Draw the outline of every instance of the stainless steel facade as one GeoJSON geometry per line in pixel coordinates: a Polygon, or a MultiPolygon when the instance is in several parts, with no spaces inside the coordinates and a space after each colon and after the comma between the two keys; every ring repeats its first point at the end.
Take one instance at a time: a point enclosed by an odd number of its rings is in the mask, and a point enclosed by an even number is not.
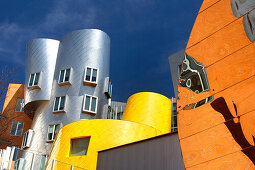
{"type": "Polygon", "coordinates": [[[38,153],[47,155],[50,151],[52,144],[52,142],[47,141],[48,125],[61,124],[61,126],[83,119],[106,118],[108,106],[108,99],[104,93],[104,86],[105,78],[109,77],[110,61],[110,39],[107,34],[102,31],[95,29],[85,29],[83,30],[74,31],[63,36],[60,41],[45,39],[36,39],[29,42],[27,46],[26,71],[25,113],[31,114],[31,110],[35,110],[32,112],[33,120],[31,129],[34,131],[33,141],[28,149],[38,153]],[[97,114],[82,113],[82,110],[85,94],[86,94],[98,97],[97,114]],[[94,86],[88,85],[83,83],[86,66],[98,69],[97,80],[97,84],[94,86]],[[39,79],[40,89],[29,89],[27,86],[30,74],[38,72],[42,73],[39,79]],[[66,96],[64,113],[53,113],[53,109],[55,98],[61,96],[66,96]],[[58,82],[60,71],[69,68],[71,69],[69,84],[61,86],[58,82]],[[30,104],[34,102],[36,104],[30,104]]]}

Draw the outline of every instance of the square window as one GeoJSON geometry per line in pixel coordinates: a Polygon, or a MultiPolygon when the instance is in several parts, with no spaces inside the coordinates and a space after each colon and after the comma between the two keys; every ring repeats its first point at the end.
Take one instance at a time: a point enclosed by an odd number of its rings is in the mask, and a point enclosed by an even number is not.
{"type": "Polygon", "coordinates": [[[11,126],[10,135],[13,136],[21,136],[22,134],[24,123],[25,122],[19,121],[13,121],[11,126]]]}
{"type": "Polygon", "coordinates": [[[82,156],[87,154],[88,146],[89,148],[90,137],[85,137],[83,138],[71,139],[71,156],[82,156]]]}
{"type": "Polygon", "coordinates": [[[56,124],[54,125],[49,125],[48,130],[47,140],[49,141],[53,141],[55,139],[56,135],[60,128],[61,127],[60,124],[56,124]]]}
{"type": "Polygon", "coordinates": [[[38,88],[36,89],[40,88],[39,85],[39,83],[40,73],[32,73],[34,74],[30,74],[30,76],[28,86],[30,89],[35,89],[38,88]]]}
{"type": "Polygon", "coordinates": [[[59,85],[63,86],[64,85],[71,85],[70,81],[70,77],[71,69],[69,68],[67,69],[61,70],[59,76],[59,80],[58,81],[59,85]]]}
{"type": "Polygon", "coordinates": [[[66,97],[64,96],[60,96],[62,97],[56,97],[55,100],[53,110],[53,112],[64,112],[65,107],[65,103],[66,97]]]}
{"type": "Polygon", "coordinates": [[[98,98],[94,96],[89,95],[85,95],[84,97],[83,112],[86,113],[96,113],[97,111],[98,98]]]}
{"type": "Polygon", "coordinates": [[[84,84],[94,86],[96,86],[98,78],[98,70],[97,68],[87,67],[85,69],[84,84]]]}
{"type": "Polygon", "coordinates": [[[17,101],[15,109],[16,112],[23,112],[24,110],[23,109],[24,103],[24,99],[22,98],[17,98],[17,101]]]}

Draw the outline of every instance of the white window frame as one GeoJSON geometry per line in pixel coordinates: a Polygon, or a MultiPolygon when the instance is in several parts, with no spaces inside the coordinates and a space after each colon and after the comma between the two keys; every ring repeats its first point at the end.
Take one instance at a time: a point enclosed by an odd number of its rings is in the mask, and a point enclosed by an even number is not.
{"type": "Polygon", "coordinates": [[[12,121],[10,132],[10,136],[18,136],[22,136],[22,134],[24,126],[24,122],[22,121],[12,121]],[[14,135],[12,134],[11,133],[12,128],[13,124],[13,122],[18,122],[16,126],[15,133],[14,135]],[[19,124],[21,122],[23,122],[23,125],[21,131],[21,135],[17,135],[19,124]]]}
{"type": "Polygon", "coordinates": [[[31,73],[29,78],[28,85],[29,89],[31,87],[39,87],[40,78],[41,74],[41,72],[37,72],[35,73],[31,73]],[[38,83],[39,84],[35,85],[34,84],[36,77],[37,74],[39,74],[38,83]],[[35,75],[33,79],[32,85],[30,87],[29,83],[30,84],[31,75],[34,74],[35,75]]]}
{"type": "Polygon", "coordinates": [[[71,78],[71,74],[72,70],[71,68],[66,68],[66,69],[60,70],[59,74],[58,83],[59,85],[63,85],[63,84],[67,85],[71,85],[71,80],[70,82],[71,78]],[[70,69],[69,78],[69,80],[67,81],[65,81],[66,74],[66,70],[67,70],[70,69]],[[61,71],[63,71],[64,70],[64,73],[63,82],[60,82],[61,71]]]}
{"type": "Polygon", "coordinates": [[[23,138],[21,148],[26,148],[30,147],[33,135],[34,131],[30,129],[23,134],[23,138]],[[25,139],[25,134],[26,136],[26,142],[25,139]],[[24,142],[25,140],[25,144],[24,142]]]}
{"type": "Polygon", "coordinates": [[[97,112],[98,101],[98,97],[96,96],[94,96],[86,94],[84,96],[83,108],[82,109],[84,113],[92,113],[96,114],[97,112]],[[96,98],[96,102],[95,111],[91,111],[92,101],[92,97],[96,98]],[[87,110],[85,109],[86,99],[87,96],[90,97],[89,110],[87,110]]]}
{"type": "Polygon", "coordinates": [[[88,66],[86,66],[85,69],[84,79],[83,80],[84,84],[95,85],[97,85],[98,81],[98,77],[99,69],[97,68],[92,67],[88,66]],[[92,78],[93,70],[97,70],[96,81],[94,82],[92,82],[92,78]],[[90,76],[90,80],[88,80],[90,81],[86,80],[87,69],[90,68],[91,70],[90,76]]]}
{"type": "Polygon", "coordinates": [[[65,112],[66,105],[67,97],[68,96],[59,96],[60,99],[58,105],[58,110],[54,110],[55,106],[56,98],[57,98],[59,97],[55,97],[53,107],[53,112],[56,112],[54,113],[59,112],[65,112]],[[59,110],[62,99],[62,97],[65,97],[65,101],[63,110],[59,110]]]}
{"type": "MultiPolygon", "coordinates": [[[[51,142],[54,141],[55,138],[53,137],[57,134],[55,134],[55,129],[56,125],[60,125],[60,129],[59,130],[63,127],[62,126],[59,122],[58,124],[50,124],[48,125],[47,136],[47,142],[51,142]],[[48,139],[49,130],[50,126],[55,126],[53,128],[52,139],[48,139]]],[[[58,132],[57,131],[57,133],[58,133],[58,132]]]]}

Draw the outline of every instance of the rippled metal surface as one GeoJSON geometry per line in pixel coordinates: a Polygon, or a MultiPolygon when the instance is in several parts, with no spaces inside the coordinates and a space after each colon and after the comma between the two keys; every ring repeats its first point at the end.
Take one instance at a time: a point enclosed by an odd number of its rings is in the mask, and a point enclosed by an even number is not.
{"type": "Polygon", "coordinates": [[[32,127],[31,127],[35,132],[31,146],[28,150],[34,151],[43,154],[48,154],[53,144],[46,141],[47,137],[48,126],[52,124],[61,124],[61,126],[83,119],[104,118],[107,116],[102,114],[107,113],[107,99],[104,93],[104,86],[105,78],[109,77],[110,61],[110,39],[107,34],[99,30],[93,29],[85,29],[72,32],[65,35],[61,38],[55,59],[56,62],[51,61],[54,57],[49,58],[47,57],[40,57],[33,53],[35,51],[39,51],[44,54],[47,48],[40,44],[40,42],[30,45],[34,40],[30,41],[28,45],[26,72],[26,85],[28,82],[29,74],[33,72],[38,72],[43,70],[43,77],[42,78],[43,82],[47,84],[47,90],[45,90],[46,85],[42,84],[41,90],[36,90],[39,92],[34,92],[42,95],[32,95],[26,92],[26,97],[27,101],[44,100],[34,113],[34,117],[32,127]],[[82,113],[82,107],[85,94],[93,95],[98,97],[98,103],[97,114],[90,114],[82,113]],[[97,84],[95,87],[83,84],[85,67],[88,66],[98,69],[98,79],[97,84]],[[54,98],[61,96],[66,96],[65,113],[53,113],[54,98]],[[70,80],[71,85],[59,86],[58,82],[60,70],[66,69],[71,67],[70,80]],[[44,63],[49,64],[46,69],[49,69],[45,80],[45,73],[47,70],[43,67],[44,63]],[[29,68],[30,65],[34,65],[33,68],[29,68]]]}

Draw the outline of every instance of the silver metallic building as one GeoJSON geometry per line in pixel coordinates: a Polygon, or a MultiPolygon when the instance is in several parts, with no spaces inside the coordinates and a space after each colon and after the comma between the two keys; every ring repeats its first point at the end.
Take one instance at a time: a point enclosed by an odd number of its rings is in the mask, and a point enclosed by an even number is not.
{"type": "Polygon", "coordinates": [[[49,154],[53,141],[58,130],[65,125],[82,119],[107,118],[108,103],[110,103],[112,89],[109,77],[110,63],[110,39],[108,35],[101,30],[93,29],[85,29],[71,32],[63,36],[60,41],[48,39],[35,39],[30,41],[27,45],[25,80],[26,87],[25,92],[25,103],[24,110],[33,120],[31,128],[33,131],[33,139],[29,146],[23,147],[31,151],[45,155],[49,154]]]}

